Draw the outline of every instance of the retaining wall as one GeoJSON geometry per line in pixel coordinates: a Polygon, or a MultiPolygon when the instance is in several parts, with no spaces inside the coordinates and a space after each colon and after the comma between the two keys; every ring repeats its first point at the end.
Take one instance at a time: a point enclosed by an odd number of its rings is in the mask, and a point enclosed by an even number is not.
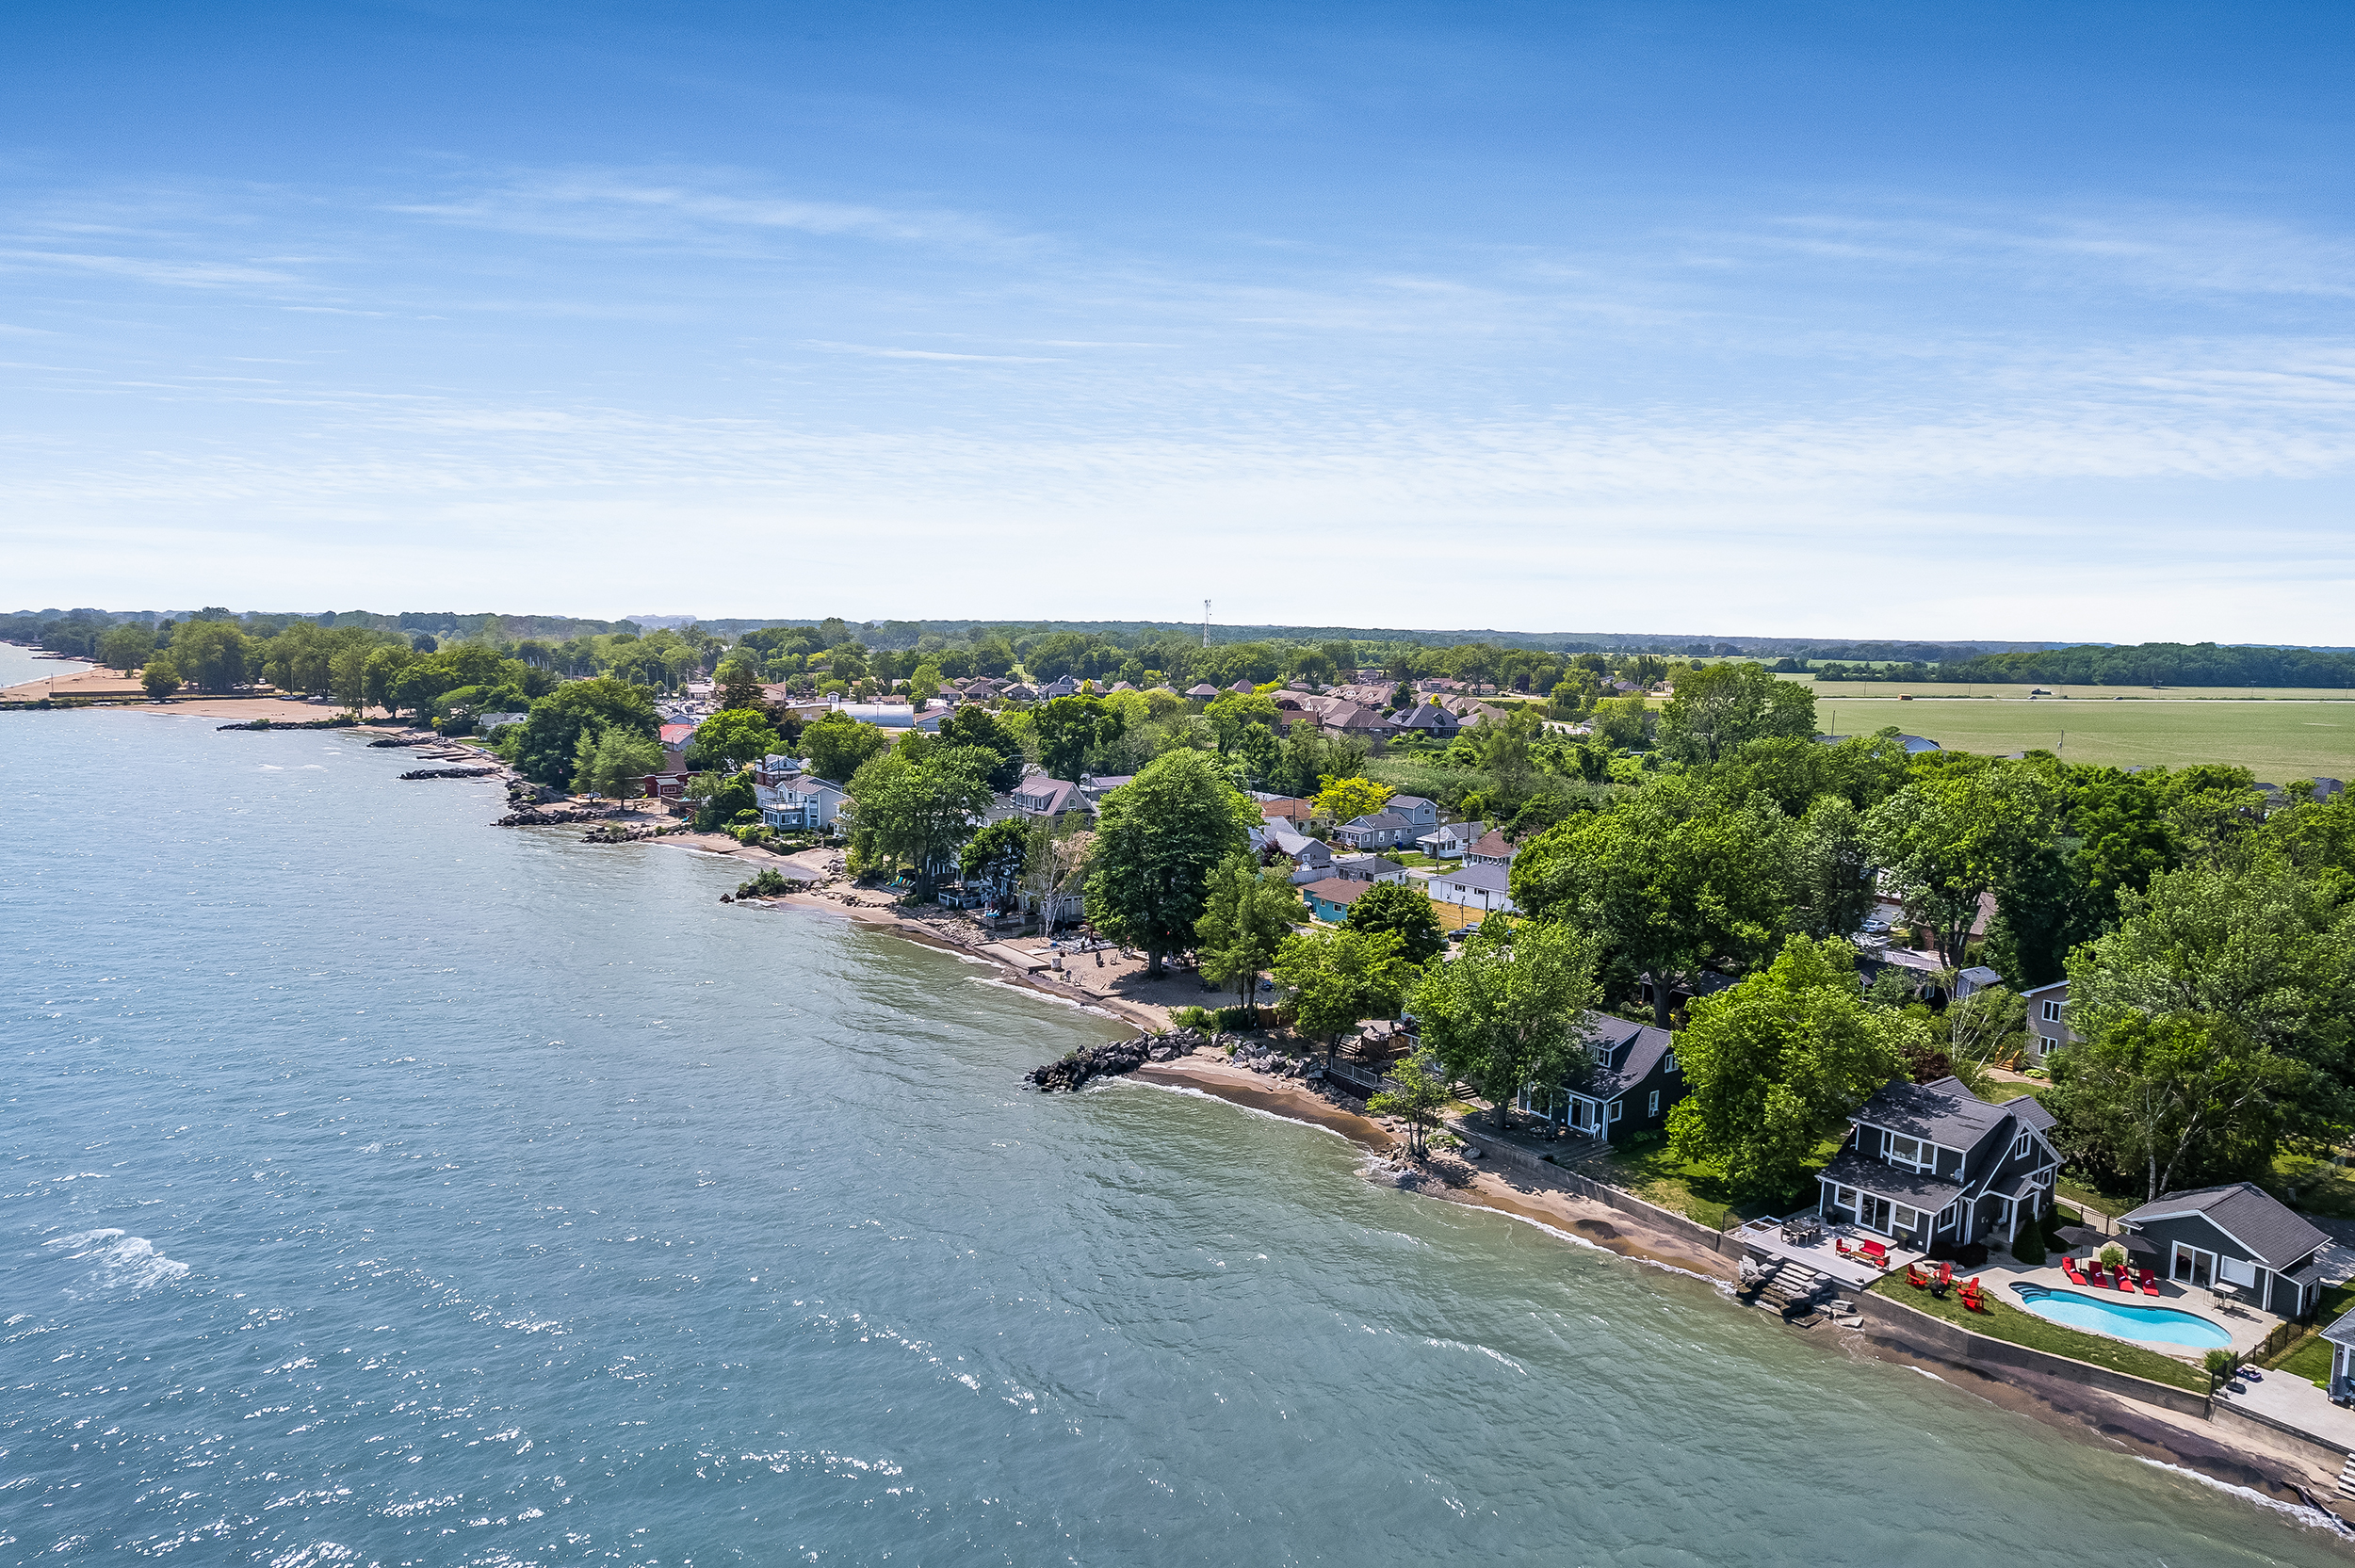
{"type": "Polygon", "coordinates": [[[2347,1450],[2256,1411],[2234,1405],[2227,1398],[2213,1400],[2209,1419],[2219,1428],[2247,1431],[2275,1445],[2284,1447],[2331,1472],[2340,1469],[2349,1458],[2347,1450]]]}
{"type": "Polygon", "coordinates": [[[1880,1295],[1861,1291],[1853,1298],[1873,1336],[1903,1344],[1933,1356],[1970,1366],[2014,1368],[2037,1372],[2201,1418],[2212,1418],[2212,1400],[2184,1389],[1975,1333],[1880,1295]]]}

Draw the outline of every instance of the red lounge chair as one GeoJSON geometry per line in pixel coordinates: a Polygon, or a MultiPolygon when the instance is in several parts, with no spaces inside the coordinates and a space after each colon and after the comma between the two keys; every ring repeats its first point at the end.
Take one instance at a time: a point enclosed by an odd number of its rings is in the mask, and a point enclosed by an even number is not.
{"type": "Polygon", "coordinates": [[[1957,1293],[1958,1298],[1967,1310],[1982,1313],[1986,1311],[1978,1277],[1974,1276],[1961,1286],[1957,1293]]]}
{"type": "Polygon", "coordinates": [[[2129,1269],[2124,1264],[2117,1267],[2115,1276],[2115,1285],[2119,1291],[2132,1293],[2136,1287],[2129,1269]]]}
{"type": "Polygon", "coordinates": [[[2160,1290],[2153,1270],[2148,1268],[2140,1269],[2138,1278],[2139,1289],[2144,1294],[2153,1296],[2160,1295],[2160,1290]]]}
{"type": "Polygon", "coordinates": [[[1953,1283],[1953,1266],[1951,1262],[1941,1262],[1939,1266],[1933,1285],[1934,1291],[1941,1295],[1953,1283]]]}
{"type": "Polygon", "coordinates": [[[1907,1284],[1915,1288],[1926,1288],[1930,1282],[1928,1277],[1921,1273],[1916,1265],[1909,1262],[1907,1266],[1907,1284]]]}
{"type": "Polygon", "coordinates": [[[2081,1285],[2085,1284],[2085,1278],[2073,1257],[2065,1255],[2062,1261],[2062,1266],[2067,1276],[2072,1284],[2081,1285]]]}

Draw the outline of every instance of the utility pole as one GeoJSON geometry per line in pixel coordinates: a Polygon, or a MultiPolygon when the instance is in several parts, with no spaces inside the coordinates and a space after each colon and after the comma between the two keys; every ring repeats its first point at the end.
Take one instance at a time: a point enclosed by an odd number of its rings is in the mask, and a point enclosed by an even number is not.
{"type": "Polygon", "coordinates": [[[1207,598],[1203,601],[1204,608],[1202,638],[1202,645],[1206,650],[1210,645],[1210,625],[1211,611],[1211,600],[1207,598]]]}

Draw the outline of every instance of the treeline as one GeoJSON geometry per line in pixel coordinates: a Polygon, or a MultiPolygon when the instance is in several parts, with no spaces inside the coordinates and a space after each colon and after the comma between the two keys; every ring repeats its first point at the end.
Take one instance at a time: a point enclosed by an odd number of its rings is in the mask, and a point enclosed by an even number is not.
{"type": "Polygon", "coordinates": [[[2084,646],[1990,654],[1933,665],[1917,662],[1877,668],[1833,662],[1813,665],[1793,662],[1792,669],[1812,668],[1819,681],[1861,680],[1954,683],[2220,687],[2355,687],[2355,655],[2314,649],[2170,643],[2152,643],[2123,647],[2084,646]]]}
{"type": "Polygon", "coordinates": [[[1716,725],[1714,755],[1704,755],[1680,705],[1704,691],[1694,681],[1660,715],[1681,755],[1524,844],[1510,871],[1513,898],[1533,920],[1568,925],[1598,941],[1606,994],[1626,1000],[1648,978],[1656,1022],[1667,1023],[1672,994],[1697,994],[1681,1054],[1694,1094],[1671,1121],[1671,1135],[1687,1156],[1715,1161],[1748,1192],[1786,1194],[1816,1147],[1882,1081],[1976,1073],[2025,1045],[2023,989],[2067,977],[2069,1025],[2084,1038],[2051,1059],[2063,1147],[2095,1182],[2142,1193],[2266,1174],[2281,1146],[2329,1147],[2355,1129],[2355,804],[2293,785],[2290,805],[2271,808],[2247,769],[2220,767],[2125,771],[2064,764],[2047,752],[2011,760],[1940,751],[1908,757],[1893,733],[1839,743],[1757,733],[1754,719],[1716,725]],[[1902,901],[1904,926],[1948,971],[1985,962],[2009,986],[1934,1012],[1898,968],[1863,990],[1846,939],[1874,906],[1876,890],[1902,901]],[[1985,902],[1994,918],[1973,934],[1985,902]]]}

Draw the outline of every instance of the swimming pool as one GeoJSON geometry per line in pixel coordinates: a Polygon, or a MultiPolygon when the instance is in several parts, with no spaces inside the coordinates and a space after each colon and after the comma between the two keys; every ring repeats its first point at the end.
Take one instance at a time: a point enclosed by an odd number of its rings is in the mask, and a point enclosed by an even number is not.
{"type": "Polygon", "coordinates": [[[2136,1304],[2126,1301],[2114,1301],[2074,1292],[2027,1285],[2013,1285],[2026,1310],[2062,1324],[2123,1338],[2203,1349],[2228,1347],[2232,1336],[2223,1327],[2199,1315],[2165,1307],[2136,1304]]]}

